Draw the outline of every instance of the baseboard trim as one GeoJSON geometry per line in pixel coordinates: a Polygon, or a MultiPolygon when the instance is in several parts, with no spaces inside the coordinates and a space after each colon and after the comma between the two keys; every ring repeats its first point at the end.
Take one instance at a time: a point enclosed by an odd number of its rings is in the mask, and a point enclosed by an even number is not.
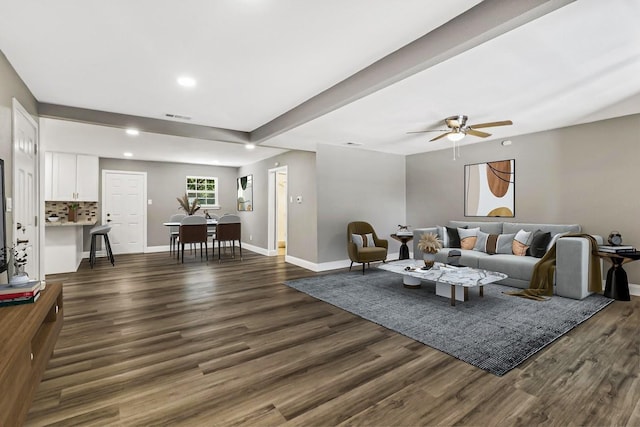
{"type": "Polygon", "coordinates": [[[251,251],[265,256],[269,256],[269,254],[268,250],[254,245],[249,244],[245,242],[242,242],[242,245],[243,249],[247,249],[251,251]]]}
{"type": "Polygon", "coordinates": [[[630,295],[639,296],[640,296],[640,285],[636,284],[629,284],[629,287],[630,295]]]}
{"type": "MultiPolygon", "coordinates": [[[[285,257],[285,262],[287,262],[315,272],[322,272],[327,271],[348,268],[351,264],[350,259],[333,261],[321,263],[315,263],[302,259],[287,255],[285,257]]],[[[396,260],[398,257],[398,253],[390,253],[387,257],[387,261],[396,260]]],[[[361,264],[354,263],[354,268],[361,268],[361,264]]]]}

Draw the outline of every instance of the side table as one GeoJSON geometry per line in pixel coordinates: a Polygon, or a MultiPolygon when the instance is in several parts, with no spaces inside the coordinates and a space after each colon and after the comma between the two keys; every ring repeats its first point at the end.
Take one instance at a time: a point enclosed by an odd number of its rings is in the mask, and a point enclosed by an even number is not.
{"type": "Polygon", "coordinates": [[[623,264],[640,259],[640,251],[633,252],[621,252],[617,253],[599,252],[595,253],[600,257],[607,260],[613,264],[607,273],[606,284],[604,296],[618,300],[626,301],[630,301],[630,297],[627,274],[622,267],[623,264]]]}
{"type": "Polygon", "coordinates": [[[395,234],[391,234],[391,237],[401,243],[399,254],[399,260],[409,259],[409,251],[407,243],[413,239],[413,234],[403,234],[399,235],[395,234]]]}

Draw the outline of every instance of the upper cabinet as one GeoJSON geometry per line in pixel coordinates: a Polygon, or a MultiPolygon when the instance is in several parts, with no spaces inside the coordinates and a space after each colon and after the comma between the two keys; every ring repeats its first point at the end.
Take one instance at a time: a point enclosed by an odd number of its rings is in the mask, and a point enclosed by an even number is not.
{"type": "Polygon", "coordinates": [[[99,160],[97,156],[63,153],[45,152],[45,200],[62,201],[98,201],[99,193],[99,160]]]}

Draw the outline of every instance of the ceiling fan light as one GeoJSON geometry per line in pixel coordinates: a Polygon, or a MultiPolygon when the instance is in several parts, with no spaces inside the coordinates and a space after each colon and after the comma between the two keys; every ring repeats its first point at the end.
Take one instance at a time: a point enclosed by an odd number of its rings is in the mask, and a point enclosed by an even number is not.
{"type": "Polygon", "coordinates": [[[459,132],[452,132],[447,135],[447,138],[451,141],[455,142],[459,141],[464,138],[465,134],[466,133],[462,132],[458,131],[459,132]]]}

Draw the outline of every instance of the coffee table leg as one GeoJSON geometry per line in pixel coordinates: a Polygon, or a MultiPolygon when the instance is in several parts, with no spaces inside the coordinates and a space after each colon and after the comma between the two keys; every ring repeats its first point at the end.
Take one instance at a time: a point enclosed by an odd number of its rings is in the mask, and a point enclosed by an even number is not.
{"type": "Polygon", "coordinates": [[[455,294],[456,292],[455,285],[451,285],[451,301],[450,305],[453,306],[455,306],[455,294]]]}
{"type": "Polygon", "coordinates": [[[483,297],[483,287],[481,284],[479,287],[479,296],[482,297],[483,297]]]}

